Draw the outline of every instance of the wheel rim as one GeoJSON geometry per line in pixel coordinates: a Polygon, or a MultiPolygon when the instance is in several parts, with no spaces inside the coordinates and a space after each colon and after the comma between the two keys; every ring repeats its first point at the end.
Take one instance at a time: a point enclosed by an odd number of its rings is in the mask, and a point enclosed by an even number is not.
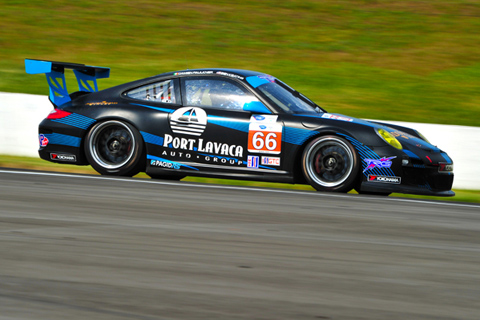
{"type": "Polygon", "coordinates": [[[330,188],[339,186],[349,178],[353,170],[354,164],[354,157],[352,152],[348,145],[342,141],[335,138],[326,138],[317,141],[308,151],[306,155],[306,167],[309,177],[316,183],[324,187],[330,188]]]}
{"type": "Polygon", "coordinates": [[[135,141],[134,134],[127,125],[117,121],[108,121],[95,128],[89,143],[89,148],[92,156],[96,162],[98,164],[106,169],[116,169],[120,168],[130,161],[134,153],[135,141]]]}

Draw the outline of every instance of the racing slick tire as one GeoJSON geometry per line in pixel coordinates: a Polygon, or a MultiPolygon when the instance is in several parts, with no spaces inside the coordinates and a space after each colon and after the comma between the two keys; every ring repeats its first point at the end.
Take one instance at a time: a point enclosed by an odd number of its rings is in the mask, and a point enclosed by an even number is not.
{"type": "Polygon", "coordinates": [[[325,136],[321,136],[308,143],[304,150],[302,157],[302,170],[305,177],[309,184],[318,191],[347,192],[353,189],[357,179],[360,167],[359,157],[351,144],[341,137],[330,135],[325,136]]]}
{"type": "Polygon", "coordinates": [[[88,133],[84,145],[86,158],[92,167],[98,172],[103,175],[134,176],[145,168],[145,158],[143,155],[144,145],[142,137],[138,131],[131,124],[116,120],[108,120],[108,121],[97,123],[88,133]]]}

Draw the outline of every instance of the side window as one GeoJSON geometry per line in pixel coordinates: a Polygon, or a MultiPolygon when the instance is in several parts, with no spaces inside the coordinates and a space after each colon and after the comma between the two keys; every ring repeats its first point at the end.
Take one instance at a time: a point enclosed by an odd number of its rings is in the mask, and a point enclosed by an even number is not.
{"type": "Polygon", "coordinates": [[[244,88],[233,82],[227,80],[211,78],[192,78],[184,80],[185,86],[185,92],[186,104],[189,106],[207,107],[219,109],[242,110],[245,103],[259,100],[255,97],[244,88]]]}
{"type": "Polygon", "coordinates": [[[165,81],[151,84],[137,88],[127,92],[127,96],[134,99],[145,100],[157,102],[168,103],[176,103],[174,80],[167,80],[165,81]]]}

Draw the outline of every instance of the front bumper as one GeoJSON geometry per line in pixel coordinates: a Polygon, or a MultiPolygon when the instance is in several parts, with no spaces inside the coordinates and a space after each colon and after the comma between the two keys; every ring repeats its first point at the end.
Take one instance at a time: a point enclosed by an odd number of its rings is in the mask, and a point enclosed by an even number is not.
{"type": "Polygon", "coordinates": [[[364,181],[361,185],[360,190],[364,192],[381,193],[400,193],[411,194],[432,196],[443,197],[450,197],[455,195],[455,192],[451,190],[440,191],[436,191],[414,186],[402,185],[395,186],[376,183],[372,182],[364,181]]]}
{"type": "Polygon", "coordinates": [[[419,165],[415,166],[396,167],[394,176],[385,176],[373,174],[366,175],[361,184],[360,190],[364,192],[389,193],[401,193],[445,197],[454,196],[455,194],[451,189],[453,184],[454,176],[453,172],[439,172],[439,166],[433,166],[419,165]]]}

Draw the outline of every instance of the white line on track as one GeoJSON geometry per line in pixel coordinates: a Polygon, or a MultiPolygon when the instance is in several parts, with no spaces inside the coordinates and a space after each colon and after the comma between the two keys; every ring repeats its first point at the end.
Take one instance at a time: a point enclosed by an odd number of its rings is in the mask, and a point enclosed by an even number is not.
{"type": "MultiPolygon", "coordinates": [[[[31,175],[38,175],[60,177],[105,180],[139,183],[165,185],[180,186],[210,189],[222,189],[246,191],[252,191],[272,193],[293,194],[299,194],[313,196],[319,196],[335,198],[352,198],[349,195],[335,194],[295,190],[273,189],[266,189],[250,187],[246,187],[222,185],[196,184],[161,181],[146,179],[129,179],[90,175],[78,175],[62,173],[41,172],[27,171],[18,171],[0,170],[0,173],[31,175]]],[[[380,200],[399,202],[403,202],[423,204],[429,204],[445,206],[462,207],[480,208],[480,205],[449,202],[438,202],[425,200],[415,199],[387,198],[376,198],[380,200]]]]}

